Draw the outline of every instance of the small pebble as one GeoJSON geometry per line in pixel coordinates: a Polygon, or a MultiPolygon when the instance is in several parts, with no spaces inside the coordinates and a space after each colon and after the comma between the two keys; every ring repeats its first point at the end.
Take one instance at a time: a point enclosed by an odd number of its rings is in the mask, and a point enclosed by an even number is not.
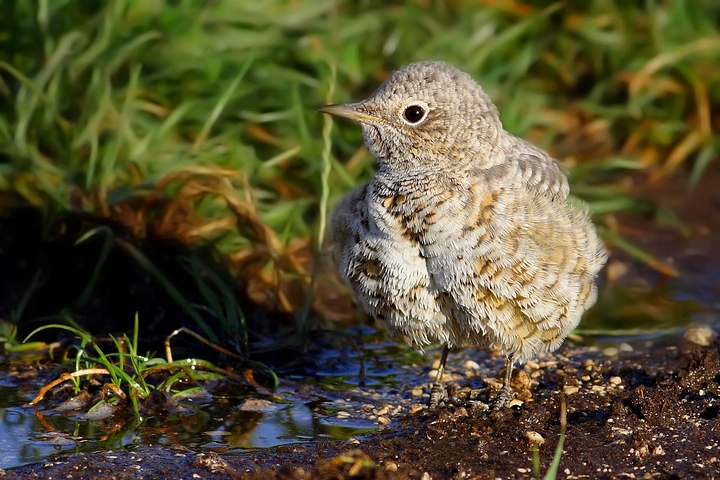
{"type": "Polygon", "coordinates": [[[533,361],[529,361],[525,363],[525,366],[532,370],[536,370],[540,368],[540,366],[537,362],[533,361]]]}
{"type": "Polygon", "coordinates": [[[716,339],[716,334],[709,326],[696,324],[688,327],[684,335],[685,340],[700,346],[708,346],[716,339]]]}
{"type": "Polygon", "coordinates": [[[464,365],[463,365],[466,370],[478,371],[481,369],[480,365],[476,362],[471,360],[467,360],[469,361],[466,361],[464,365]]]}
{"type": "Polygon", "coordinates": [[[524,403],[524,402],[518,399],[514,399],[509,402],[508,406],[512,408],[513,407],[519,407],[523,405],[524,403]]]}
{"type": "Polygon", "coordinates": [[[588,371],[592,371],[595,364],[593,360],[589,359],[586,359],[582,364],[583,368],[588,371]]]}
{"type": "Polygon", "coordinates": [[[268,400],[262,399],[252,399],[252,398],[244,401],[238,408],[242,411],[271,412],[277,410],[277,406],[273,403],[268,400]]]}
{"type": "Polygon", "coordinates": [[[423,395],[423,388],[421,387],[414,387],[411,392],[412,396],[417,397],[419,397],[423,395]]]}
{"type": "Polygon", "coordinates": [[[379,416],[377,419],[378,424],[382,425],[386,425],[390,423],[392,421],[387,417],[383,416],[379,416]]]}
{"type": "Polygon", "coordinates": [[[615,357],[619,354],[619,349],[616,347],[608,347],[602,350],[603,355],[607,356],[608,357],[615,357]]]}
{"type": "Polygon", "coordinates": [[[634,455],[639,458],[643,457],[649,453],[649,450],[647,445],[641,445],[635,450],[634,455]]]}
{"type": "Polygon", "coordinates": [[[610,377],[609,382],[609,383],[615,386],[618,386],[622,384],[622,379],[618,376],[617,376],[610,377]]]}
{"type": "Polygon", "coordinates": [[[525,437],[533,444],[538,445],[542,445],[545,441],[543,436],[537,432],[533,431],[526,431],[525,433],[525,437]]]}
{"type": "Polygon", "coordinates": [[[425,405],[417,404],[415,404],[411,406],[410,405],[409,412],[412,415],[422,411],[426,409],[425,405]]]}
{"type": "Polygon", "coordinates": [[[619,351],[625,353],[634,351],[634,348],[629,344],[625,342],[624,342],[619,345],[619,351]]]}
{"type": "MultiPolygon", "coordinates": [[[[428,372],[428,378],[434,381],[437,376],[438,370],[434,368],[428,372]]],[[[443,373],[442,378],[442,382],[448,382],[452,381],[453,378],[451,374],[447,373],[443,373]]]]}
{"type": "Polygon", "coordinates": [[[387,415],[391,410],[392,406],[388,404],[389,405],[386,405],[374,412],[376,415],[381,416],[387,415]]]}
{"type": "Polygon", "coordinates": [[[568,395],[572,395],[579,392],[579,387],[571,385],[566,385],[563,390],[564,394],[568,395]]]}
{"type": "Polygon", "coordinates": [[[398,465],[395,463],[391,461],[387,461],[389,462],[386,462],[384,468],[388,471],[394,472],[398,470],[398,465]]]}
{"type": "MultiPolygon", "coordinates": [[[[556,368],[558,363],[557,361],[553,360],[547,360],[539,364],[539,368],[548,369],[556,368]]],[[[593,364],[592,360],[586,360],[586,362],[590,361],[592,365],[593,364]]]]}

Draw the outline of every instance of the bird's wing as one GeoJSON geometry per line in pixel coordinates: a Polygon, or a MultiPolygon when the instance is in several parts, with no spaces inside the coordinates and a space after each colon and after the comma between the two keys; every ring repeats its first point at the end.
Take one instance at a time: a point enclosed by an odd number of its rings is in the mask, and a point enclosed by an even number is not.
{"type": "Polygon", "coordinates": [[[519,173],[522,178],[521,183],[528,189],[541,194],[547,194],[554,199],[558,198],[563,199],[567,197],[569,193],[569,186],[560,164],[553,158],[541,152],[536,153],[532,152],[518,152],[511,160],[516,161],[519,169],[519,173]]]}
{"type": "Polygon", "coordinates": [[[558,161],[528,142],[516,137],[512,137],[511,147],[504,152],[504,157],[500,158],[490,166],[484,166],[482,162],[474,169],[468,173],[469,178],[477,178],[491,189],[500,186],[517,188],[538,195],[547,196],[553,200],[564,199],[569,195],[569,186],[562,166],[558,161]]]}

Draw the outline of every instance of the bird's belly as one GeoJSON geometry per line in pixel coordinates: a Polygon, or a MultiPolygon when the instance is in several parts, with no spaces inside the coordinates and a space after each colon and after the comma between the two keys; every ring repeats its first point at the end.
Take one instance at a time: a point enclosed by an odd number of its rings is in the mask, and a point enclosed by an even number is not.
{"type": "Polygon", "coordinates": [[[340,247],[340,271],[347,284],[351,287],[364,310],[372,316],[393,335],[402,338],[416,349],[434,343],[452,343],[451,319],[442,304],[443,294],[430,273],[423,249],[418,240],[396,216],[384,215],[370,209],[364,222],[345,222],[354,231],[343,238],[344,242],[340,247]]]}

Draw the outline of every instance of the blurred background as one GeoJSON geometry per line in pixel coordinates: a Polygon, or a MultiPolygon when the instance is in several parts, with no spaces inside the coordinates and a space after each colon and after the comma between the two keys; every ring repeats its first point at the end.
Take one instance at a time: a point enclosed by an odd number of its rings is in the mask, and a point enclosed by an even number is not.
{"type": "MultiPolygon", "coordinates": [[[[335,126],[316,109],[325,103],[359,100],[371,93],[393,70],[415,60],[438,59],[453,64],[476,78],[497,104],[506,129],[551,151],[568,169],[574,194],[587,201],[603,236],[614,252],[607,274],[608,284],[640,270],[651,305],[626,313],[655,320],[687,311],[686,303],[669,310],[655,287],[680,272],[673,256],[695,238],[710,238],[718,221],[718,108],[720,104],[720,3],[710,0],[548,2],[507,0],[431,1],[256,0],[252,1],[118,0],[108,2],[57,0],[3,1],[0,9],[0,317],[4,339],[11,344],[41,324],[63,323],[98,333],[128,329],[137,311],[145,336],[188,325],[207,338],[247,351],[254,337],[358,323],[361,317],[327,257],[325,218],[341,195],[372,176],[376,165],[363,146],[359,127],[342,122],[335,126]]],[[[622,325],[626,317],[613,310],[613,315],[596,315],[595,325],[622,325]]],[[[608,293],[602,301],[620,302],[625,294],[608,293]]]]}

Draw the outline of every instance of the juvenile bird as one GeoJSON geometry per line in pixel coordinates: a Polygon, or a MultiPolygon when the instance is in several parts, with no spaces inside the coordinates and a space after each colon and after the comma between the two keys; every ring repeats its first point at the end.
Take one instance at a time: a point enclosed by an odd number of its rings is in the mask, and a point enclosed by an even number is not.
{"type": "Polygon", "coordinates": [[[569,185],[557,161],[535,146],[504,131],[493,102],[471,76],[442,62],[416,62],[394,72],[368,99],[357,103],[330,105],[320,108],[322,112],[360,122],[366,146],[380,166],[372,180],[343,197],[329,220],[335,256],[341,275],[365,310],[381,324],[419,350],[432,343],[445,346],[429,402],[433,407],[446,397],[442,379],[449,348],[497,346],[507,358],[503,388],[493,402],[494,409],[504,406],[511,398],[510,383],[514,361],[524,362],[542,352],[554,351],[579,323],[582,313],[596,301],[597,291],[594,280],[608,257],[585,208],[568,201],[569,185]]]}

